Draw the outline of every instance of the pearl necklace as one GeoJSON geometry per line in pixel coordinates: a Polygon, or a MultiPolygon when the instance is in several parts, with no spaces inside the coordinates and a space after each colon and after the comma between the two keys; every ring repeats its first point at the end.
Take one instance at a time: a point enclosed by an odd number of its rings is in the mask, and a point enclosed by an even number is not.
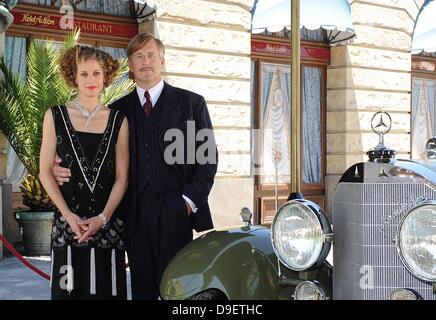
{"type": "Polygon", "coordinates": [[[104,106],[100,103],[91,111],[86,110],[84,107],[82,107],[76,99],[72,103],[75,108],[84,116],[86,117],[86,121],[84,126],[87,127],[89,123],[99,110],[103,108],[104,106]]]}

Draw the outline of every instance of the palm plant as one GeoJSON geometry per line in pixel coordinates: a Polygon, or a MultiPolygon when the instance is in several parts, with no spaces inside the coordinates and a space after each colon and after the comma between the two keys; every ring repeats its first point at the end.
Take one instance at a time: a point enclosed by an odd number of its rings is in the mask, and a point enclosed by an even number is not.
{"type": "MultiPolygon", "coordinates": [[[[42,137],[42,125],[45,112],[51,106],[64,104],[74,98],[77,94],[76,90],[69,88],[58,71],[58,62],[63,50],[59,50],[59,45],[52,41],[36,41],[32,40],[27,56],[27,63],[28,69],[27,80],[23,80],[8,68],[2,56],[0,60],[0,70],[3,75],[0,79],[0,129],[4,134],[27,170],[29,177],[25,177],[21,189],[23,193],[23,203],[29,206],[34,211],[44,211],[51,207],[51,202],[47,201],[48,196],[38,180],[39,166],[39,154],[42,137]]],[[[106,89],[102,97],[102,104],[108,104],[125,94],[133,89],[133,82],[126,77],[128,70],[127,59],[120,61],[121,67],[116,79],[111,86],[106,89]]],[[[62,49],[70,48],[78,43],[80,35],[80,30],[74,30],[66,37],[62,49]]]]}

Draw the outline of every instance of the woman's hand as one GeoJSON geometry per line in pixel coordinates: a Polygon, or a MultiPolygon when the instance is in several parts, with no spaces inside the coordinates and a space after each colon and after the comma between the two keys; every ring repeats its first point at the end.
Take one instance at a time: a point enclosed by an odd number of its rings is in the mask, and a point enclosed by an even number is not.
{"type": "Polygon", "coordinates": [[[75,214],[71,212],[65,216],[66,221],[73,231],[75,235],[74,239],[80,239],[84,233],[88,230],[88,227],[85,225],[79,223],[82,221],[80,217],[75,214]]]}
{"type": "Polygon", "coordinates": [[[78,224],[82,227],[86,227],[87,231],[81,235],[81,236],[78,240],[79,243],[83,242],[87,242],[92,239],[91,235],[92,236],[99,230],[103,227],[103,221],[100,217],[96,216],[85,220],[81,220],[78,224]]]}

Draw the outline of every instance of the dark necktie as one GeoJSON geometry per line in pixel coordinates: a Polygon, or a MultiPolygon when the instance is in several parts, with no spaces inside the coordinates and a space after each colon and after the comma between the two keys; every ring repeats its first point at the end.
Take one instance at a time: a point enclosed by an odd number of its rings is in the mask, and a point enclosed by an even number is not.
{"type": "Polygon", "coordinates": [[[152,105],[150,95],[148,91],[145,91],[144,96],[146,99],[146,100],[143,106],[144,110],[146,116],[149,116],[152,110],[152,105]]]}

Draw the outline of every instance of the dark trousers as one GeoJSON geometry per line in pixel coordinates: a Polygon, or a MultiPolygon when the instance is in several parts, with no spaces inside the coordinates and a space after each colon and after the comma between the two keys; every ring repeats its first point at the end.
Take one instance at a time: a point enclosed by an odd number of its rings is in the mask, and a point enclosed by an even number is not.
{"type": "Polygon", "coordinates": [[[127,237],[126,241],[128,257],[131,275],[132,299],[137,300],[156,300],[159,296],[159,288],[160,280],[165,269],[169,262],[180,249],[192,240],[192,228],[184,200],[179,192],[164,193],[149,195],[146,190],[145,195],[139,197],[138,206],[138,215],[136,219],[133,233],[127,237]]]}

